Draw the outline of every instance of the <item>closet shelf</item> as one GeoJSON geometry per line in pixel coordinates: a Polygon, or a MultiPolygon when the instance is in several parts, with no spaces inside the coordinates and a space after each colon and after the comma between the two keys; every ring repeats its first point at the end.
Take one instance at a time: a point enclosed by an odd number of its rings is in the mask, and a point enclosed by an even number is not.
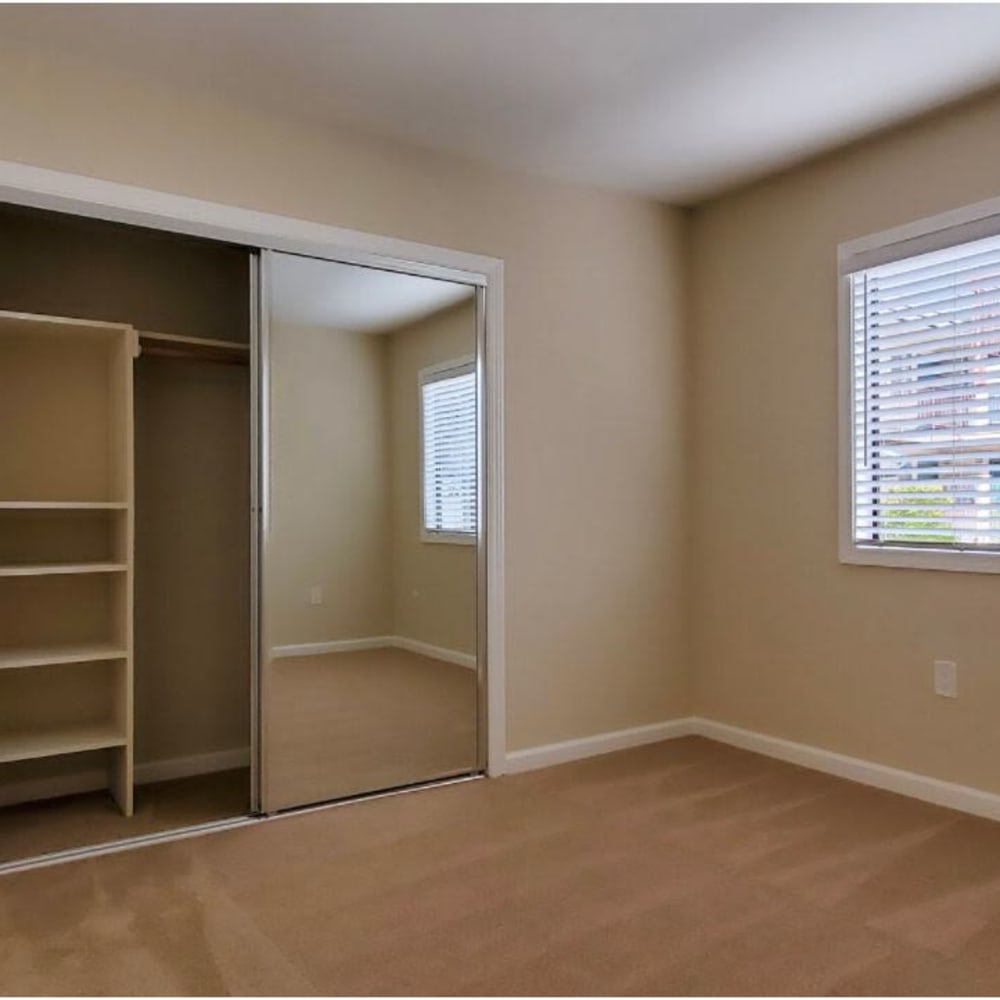
{"type": "Polygon", "coordinates": [[[0,670],[27,668],[37,666],[70,664],[123,659],[127,657],[127,649],[115,643],[105,642],[103,643],[74,644],[28,647],[15,647],[0,648],[0,670]]]}
{"type": "Polygon", "coordinates": [[[2,500],[0,504],[0,510],[50,511],[127,510],[129,505],[124,502],[82,501],[39,501],[17,500],[2,500]]]}
{"type": "Polygon", "coordinates": [[[127,564],[111,562],[89,562],[87,563],[57,564],[29,564],[0,566],[0,577],[98,574],[115,573],[124,573],[128,569],[127,564]]]}
{"type": "Polygon", "coordinates": [[[123,324],[35,314],[3,311],[0,315],[0,336],[28,337],[35,338],[48,335],[62,338],[71,337],[77,340],[85,339],[95,342],[112,342],[118,339],[123,332],[132,329],[127,325],[123,324]]]}
{"type": "Polygon", "coordinates": [[[93,724],[53,727],[52,729],[18,733],[0,733],[0,763],[5,763],[124,746],[128,740],[112,723],[93,724]]]}

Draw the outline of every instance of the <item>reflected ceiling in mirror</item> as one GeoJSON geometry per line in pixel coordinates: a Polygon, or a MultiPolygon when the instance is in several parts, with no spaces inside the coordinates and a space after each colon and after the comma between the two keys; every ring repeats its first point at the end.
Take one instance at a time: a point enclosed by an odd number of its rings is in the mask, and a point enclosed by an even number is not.
{"type": "Polygon", "coordinates": [[[413,323],[473,296],[474,287],[454,282],[299,256],[275,254],[272,271],[273,286],[281,291],[281,319],[291,325],[326,327],[351,333],[382,334],[405,324],[413,323]]]}

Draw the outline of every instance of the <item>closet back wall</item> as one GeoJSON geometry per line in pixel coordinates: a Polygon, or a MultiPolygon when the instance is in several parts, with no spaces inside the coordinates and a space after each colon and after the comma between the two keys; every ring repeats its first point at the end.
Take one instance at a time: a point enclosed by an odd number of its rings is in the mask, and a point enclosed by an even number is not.
{"type": "MultiPolygon", "coordinates": [[[[136,365],[136,761],[138,765],[245,748],[249,741],[249,376],[248,368],[140,358],[136,365]]],[[[140,330],[246,342],[250,324],[249,251],[154,231],[0,205],[0,309],[130,323],[140,330]]],[[[101,761],[80,756],[5,766],[0,775],[7,782],[89,770],[101,761]]]]}
{"type": "Polygon", "coordinates": [[[5,310],[132,323],[137,329],[211,339],[247,341],[250,321],[248,251],[243,248],[207,242],[164,232],[0,204],[0,302],[5,310]]]}
{"type": "Polygon", "coordinates": [[[248,368],[198,362],[139,358],[136,368],[136,629],[136,763],[180,759],[248,748],[250,719],[249,614],[249,385],[248,368]]]}

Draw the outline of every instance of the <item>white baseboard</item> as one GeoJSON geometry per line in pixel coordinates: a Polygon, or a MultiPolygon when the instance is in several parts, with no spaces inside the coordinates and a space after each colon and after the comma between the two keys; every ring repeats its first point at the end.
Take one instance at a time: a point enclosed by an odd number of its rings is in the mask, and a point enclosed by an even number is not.
{"type": "Polygon", "coordinates": [[[505,774],[519,773],[569,762],[615,751],[662,741],[692,734],[692,719],[680,718],[663,722],[535,747],[508,752],[505,761],[505,774]]]}
{"type": "MultiPolygon", "coordinates": [[[[249,766],[250,750],[244,747],[184,757],[146,762],[134,767],[135,784],[144,784],[211,773],[249,766]]],[[[108,787],[108,777],[106,771],[95,769],[74,774],[22,781],[0,786],[0,807],[95,791],[108,787]]]]}
{"type": "Polygon", "coordinates": [[[398,636],[376,636],[342,640],[337,640],[313,643],[277,646],[272,648],[272,657],[283,658],[369,650],[381,648],[398,648],[443,661],[460,665],[475,670],[477,663],[476,656],[423,642],[419,640],[398,636]]]}
{"type": "Polygon", "coordinates": [[[136,784],[146,784],[161,781],[195,776],[246,767],[250,765],[250,750],[246,747],[241,747],[172,759],[152,761],[136,765],[134,771],[136,784]]]}
{"type": "Polygon", "coordinates": [[[462,666],[474,670],[477,666],[477,657],[473,654],[469,654],[433,645],[418,640],[396,636],[391,638],[391,645],[421,655],[462,666]]]}
{"type": "Polygon", "coordinates": [[[856,758],[808,745],[790,741],[703,718],[693,718],[692,732],[717,741],[822,772],[992,820],[1000,820],[1000,795],[856,758]]]}
{"type": "MultiPolygon", "coordinates": [[[[699,717],[684,717],[673,720],[510,752],[506,755],[503,773],[515,774],[689,735],[696,735],[811,769],[984,818],[1000,821],[1000,794],[961,785],[699,717]]],[[[134,768],[137,785],[238,768],[249,765],[249,748],[236,748],[204,754],[143,763],[134,768]]],[[[103,771],[95,770],[71,775],[46,778],[0,786],[0,807],[107,788],[107,776],[103,771]]]]}
{"type": "Polygon", "coordinates": [[[108,787],[108,777],[106,772],[97,770],[90,770],[70,775],[57,775],[52,777],[21,781],[0,785],[0,807],[8,806],[89,792],[108,787]]]}
{"type": "Polygon", "coordinates": [[[273,658],[283,658],[368,650],[392,646],[394,637],[388,636],[374,636],[351,639],[276,646],[271,651],[273,658]]]}
{"type": "Polygon", "coordinates": [[[689,735],[696,735],[811,769],[991,820],[1000,820],[1000,795],[799,743],[744,729],[701,717],[686,717],[646,726],[612,732],[510,752],[506,755],[505,773],[519,773],[642,745],[689,735]]]}

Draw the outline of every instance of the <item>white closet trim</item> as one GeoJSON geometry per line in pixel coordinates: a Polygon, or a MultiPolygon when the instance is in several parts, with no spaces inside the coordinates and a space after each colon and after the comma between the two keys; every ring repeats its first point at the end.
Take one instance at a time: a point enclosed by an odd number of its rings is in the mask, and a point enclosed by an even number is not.
{"type": "Polygon", "coordinates": [[[23,205],[237,243],[255,247],[323,257],[334,255],[337,260],[486,286],[503,262],[498,258],[366,233],[306,220],[252,210],[8,161],[0,161],[0,200],[23,205]]]}

